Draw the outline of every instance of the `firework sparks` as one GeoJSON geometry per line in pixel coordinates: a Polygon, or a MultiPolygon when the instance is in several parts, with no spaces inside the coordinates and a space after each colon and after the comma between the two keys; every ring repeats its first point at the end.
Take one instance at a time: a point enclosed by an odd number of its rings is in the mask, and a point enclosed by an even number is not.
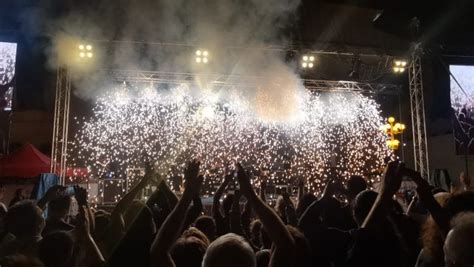
{"type": "Polygon", "coordinates": [[[275,184],[295,184],[298,179],[305,179],[309,191],[320,191],[327,178],[332,175],[345,179],[352,175],[366,175],[378,172],[384,160],[392,152],[384,145],[387,137],[379,128],[384,122],[378,106],[373,99],[354,92],[317,94],[303,94],[296,118],[288,121],[273,121],[257,116],[242,98],[236,97],[229,101],[217,101],[204,94],[195,97],[187,93],[184,86],[171,91],[163,92],[148,89],[134,94],[118,90],[98,99],[91,118],[76,120],[81,129],[76,133],[71,152],[73,162],[77,165],[88,166],[92,180],[101,176],[107,163],[116,161],[122,169],[141,167],[146,162],[157,161],[162,174],[171,177],[181,174],[185,161],[197,157],[202,163],[202,169],[206,171],[205,193],[212,193],[215,185],[219,184],[225,168],[237,161],[252,167],[255,174],[254,184],[262,178],[257,174],[264,170],[269,170],[269,180],[275,184]]]}

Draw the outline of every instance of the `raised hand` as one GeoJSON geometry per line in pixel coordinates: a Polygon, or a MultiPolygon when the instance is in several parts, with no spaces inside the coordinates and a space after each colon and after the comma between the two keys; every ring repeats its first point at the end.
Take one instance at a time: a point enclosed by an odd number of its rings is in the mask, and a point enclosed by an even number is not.
{"type": "Polygon", "coordinates": [[[305,182],[304,177],[303,179],[302,177],[298,179],[298,187],[304,187],[305,186],[305,182]]]}
{"type": "Polygon", "coordinates": [[[236,168],[237,166],[237,179],[239,183],[242,194],[248,198],[248,196],[255,194],[255,193],[251,184],[250,179],[243,167],[242,167],[240,163],[237,163],[236,168]]]}
{"type": "Polygon", "coordinates": [[[422,177],[420,173],[418,172],[408,168],[404,168],[403,171],[405,175],[409,177],[416,183],[417,187],[422,188],[430,188],[430,186],[428,182],[424,179],[422,177]]]}
{"type": "Polygon", "coordinates": [[[336,187],[334,183],[334,179],[333,178],[329,178],[327,183],[325,187],[323,192],[322,199],[327,199],[331,197],[335,194],[336,190],[336,187]]]}
{"type": "Polygon", "coordinates": [[[79,212],[76,217],[76,226],[74,230],[78,239],[80,239],[90,237],[90,227],[89,216],[88,218],[86,207],[80,205],[79,208],[79,212]]]}
{"type": "Polygon", "coordinates": [[[184,175],[185,177],[185,190],[183,194],[183,196],[185,195],[192,198],[199,194],[202,184],[203,180],[203,176],[201,175],[197,175],[199,174],[200,162],[195,160],[189,162],[187,167],[186,167],[184,175]]]}
{"type": "Polygon", "coordinates": [[[142,178],[137,185],[138,187],[143,188],[148,185],[155,175],[156,174],[154,169],[151,164],[147,163],[145,169],[145,174],[142,178]]]}
{"type": "Polygon", "coordinates": [[[223,182],[227,184],[229,184],[232,180],[234,175],[234,171],[231,171],[229,172],[225,175],[224,180],[223,182]]]}
{"type": "Polygon", "coordinates": [[[88,201],[87,200],[88,198],[88,194],[86,189],[81,187],[77,185],[76,184],[73,188],[74,190],[74,194],[79,206],[87,206],[88,201]]]}
{"type": "Polygon", "coordinates": [[[397,161],[391,161],[393,162],[389,162],[385,170],[381,188],[381,194],[385,194],[391,198],[399,189],[401,185],[402,177],[405,172],[405,164],[397,161]]]}

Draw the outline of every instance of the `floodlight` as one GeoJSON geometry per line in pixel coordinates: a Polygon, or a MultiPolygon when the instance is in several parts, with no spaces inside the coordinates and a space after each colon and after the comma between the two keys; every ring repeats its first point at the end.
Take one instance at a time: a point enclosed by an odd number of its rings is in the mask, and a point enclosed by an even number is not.
{"type": "Polygon", "coordinates": [[[303,55],[302,57],[301,64],[302,68],[312,68],[314,67],[314,63],[315,57],[311,55],[303,55]]]}
{"type": "Polygon", "coordinates": [[[196,50],[195,55],[196,55],[195,60],[196,63],[202,63],[207,64],[209,61],[209,57],[208,59],[209,53],[207,50],[196,50]]]}
{"type": "Polygon", "coordinates": [[[403,73],[405,70],[406,65],[407,67],[407,61],[405,60],[394,60],[393,63],[393,72],[396,73],[403,73]]]}

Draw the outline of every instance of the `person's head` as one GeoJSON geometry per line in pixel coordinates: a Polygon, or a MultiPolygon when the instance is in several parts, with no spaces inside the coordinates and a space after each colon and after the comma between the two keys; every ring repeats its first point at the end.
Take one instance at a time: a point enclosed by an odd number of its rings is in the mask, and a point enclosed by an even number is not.
{"type": "Polygon", "coordinates": [[[111,219],[110,218],[110,214],[109,214],[105,212],[96,212],[94,215],[95,224],[94,233],[93,232],[95,240],[100,240],[102,239],[109,224],[111,219]]]}
{"type": "Polygon", "coordinates": [[[39,236],[44,226],[44,220],[42,216],[42,210],[32,201],[26,200],[17,203],[10,207],[6,215],[5,220],[5,226],[6,230],[14,235],[18,238],[26,238],[39,236]]]}
{"type": "Polygon", "coordinates": [[[256,257],[257,267],[268,267],[270,261],[271,253],[269,249],[262,249],[264,250],[260,250],[256,253],[256,257]]]}
{"type": "Polygon", "coordinates": [[[225,214],[227,214],[229,213],[234,201],[234,194],[232,193],[228,193],[225,197],[223,201],[223,210],[225,214]]]}
{"type": "MultiPolygon", "coordinates": [[[[463,212],[470,212],[474,211],[474,192],[467,191],[455,194],[443,195],[438,195],[443,193],[438,193],[435,197],[440,204],[448,213],[451,219],[456,217],[459,214],[463,212]]],[[[438,226],[431,216],[423,223],[422,234],[422,238],[423,246],[429,255],[435,256],[442,257],[443,251],[443,247],[444,239],[443,235],[438,226]]]]}
{"type": "Polygon", "coordinates": [[[474,253],[472,253],[474,250],[474,213],[472,212],[460,214],[453,219],[452,224],[452,228],[448,234],[444,243],[445,265],[447,267],[461,267],[474,266],[474,253]]]}
{"type": "Polygon", "coordinates": [[[353,212],[353,216],[356,223],[360,226],[364,221],[371,209],[376,199],[378,194],[375,192],[371,190],[364,190],[357,195],[354,200],[352,208],[353,212]]]}
{"type": "Polygon", "coordinates": [[[208,239],[212,241],[216,238],[216,226],[215,221],[212,217],[203,215],[203,216],[198,217],[195,221],[194,226],[206,235],[208,239]]]}
{"type": "Polygon", "coordinates": [[[261,246],[260,233],[262,226],[260,220],[256,219],[251,222],[249,228],[250,226],[250,237],[252,241],[252,242],[256,243],[257,246],[261,246]]]}
{"type": "Polygon", "coordinates": [[[57,198],[50,201],[48,205],[48,217],[54,218],[57,219],[65,219],[67,216],[69,212],[71,204],[71,197],[69,196],[62,196],[57,198]]]}
{"type": "Polygon", "coordinates": [[[445,192],[441,192],[434,194],[434,197],[437,202],[442,206],[445,206],[446,201],[451,197],[451,193],[445,192]]]}
{"type": "Polygon", "coordinates": [[[38,256],[43,263],[44,263],[45,267],[64,267],[69,266],[74,262],[72,262],[74,242],[72,236],[68,233],[63,231],[51,232],[53,233],[48,234],[40,241],[38,251],[38,256]]]}
{"type": "Polygon", "coordinates": [[[170,252],[176,267],[201,267],[202,260],[208,246],[200,239],[194,236],[188,236],[186,237],[180,237],[173,245],[170,252]]]}
{"type": "Polygon", "coordinates": [[[359,193],[367,189],[367,184],[366,180],[362,177],[361,176],[353,175],[352,177],[351,175],[347,181],[346,189],[349,200],[353,200],[359,193]]]}
{"type": "Polygon", "coordinates": [[[431,189],[432,194],[434,195],[438,193],[447,192],[447,191],[442,188],[438,187],[435,187],[431,189]]]}
{"type": "Polygon", "coordinates": [[[23,189],[21,188],[19,188],[15,190],[14,196],[20,198],[24,197],[23,196],[23,189]]]}
{"type": "Polygon", "coordinates": [[[223,266],[230,267],[256,267],[256,258],[254,252],[252,248],[245,239],[240,236],[233,234],[227,234],[214,240],[208,248],[203,258],[202,267],[219,267],[223,266]]]}
{"type": "Polygon", "coordinates": [[[445,207],[451,217],[452,218],[456,216],[457,214],[461,212],[474,211],[474,192],[472,191],[464,191],[464,192],[453,194],[446,200],[445,207]]]}
{"type": "Polygon", "coordinates": [[[198,238],[206,244],[206,247],[209,246],[210,242],[206,235],[201,231],[198,229],[194,227],[190,227],[184,231],[181,237],[185,238],[192,237],[198,238]]]}
{"type": "Polygon", "coordinates": [[[300,201],[298,203],[298,207],[297,211],[299,212],[298,216],[301,216],[312,203],[317,200],[316,196],[314,194],[310,193],[304,193],[300,201]]]}

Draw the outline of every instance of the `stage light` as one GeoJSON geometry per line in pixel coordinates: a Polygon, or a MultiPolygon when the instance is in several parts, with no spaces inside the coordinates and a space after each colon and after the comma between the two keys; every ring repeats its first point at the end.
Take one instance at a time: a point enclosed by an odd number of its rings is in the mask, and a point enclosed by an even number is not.
{"type": "Polygon", "coordinates": [[[403,60],[394,60],[393,65],[393,72],[396,73],[403,73],[405,70],[407,65],[407,61],[403,60]]]}
{"type": "Polygon", "coordinates": [[[92,45],[88,44],[80,44],[78,45],[79,51],[79,57],[82,58],[89,58],[89,59],[93,57],[92,49],[93,49],[92,45]]]}
{"type": "Polygon", "coordinates": [[[202,63],[207,64],[209,61],[209,57],[208,59],[209,53],[207,50],[197,50],[195,53],[196,56],[195,61],[197,63],[202,63]]]}
{"type": "Polygon", "coordinates": [[[309,68],[313,68],[314,66],[315,57],[313,56],[303,55],[302,58],[301,64],[302,68],[306,69],[309,68]]]}

